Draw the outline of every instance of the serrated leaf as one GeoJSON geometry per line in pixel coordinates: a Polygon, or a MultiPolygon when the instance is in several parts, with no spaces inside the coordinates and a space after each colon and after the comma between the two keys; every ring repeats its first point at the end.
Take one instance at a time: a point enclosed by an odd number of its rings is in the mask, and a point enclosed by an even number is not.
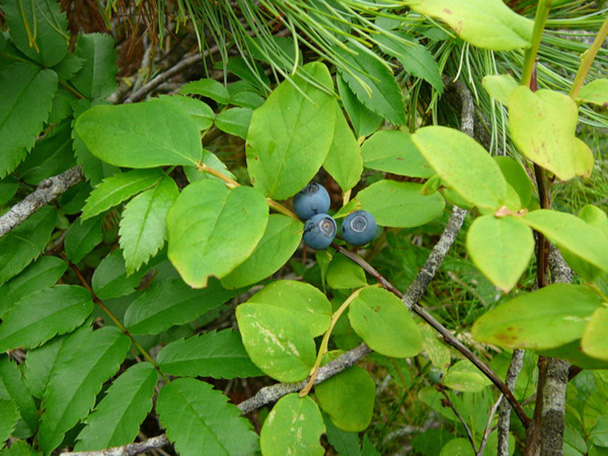
{"type": "Polygon", "coordinates": [[[152,398],[158,375],[154,367],[148,363],[140,363],[131,367],[113,382],[102,401],[98,404],[92,414],[87,417],[84,429],[79,433],[74,451],[85,451],[97,450],[124,445],[134,441],[139,431],[139,427],[152,407],[152,398]]]}
{"type": "Polygon", "coordinates": [[[222,285],[227,288],[234,289],[253,284],[273,274],[286,264],[296,250],[301,240],[303,231],[303,224],[289,217],[279,214],[271,214],[263,236],[249,258],[222,279],[222,285]]]}
{"type": "Polygon", "coordinates": [[[30,63],[17,62],[0,72],[0,97],[3,101],[0,107],[0,135],[3,139],[0,143],[0,179],[12,172],[25,157],[28,151],[34,144],[36,139],[49,115],[55,93],[57,89],[57,76],[53,71],[41,68],[30,63]]]}
{"type": "Polygon", "coordinates": [[[340,186],[343,192],[350,190],[360,181],[363,168],[363,159],[359,145],[342,112],[337,103],[335,103],[336,116],[336,120],[333,141],[328,154],[323,164],[324,169],[329,173],[340,186]]]}
{"type": "Polygon", "coordinates": [[[248,301],[250,303],[256,303],[265,304],[288,310],[292,315],[296,316],[297,320],[307,327],[313,337],[321,335],[328,329],[332,314],[331,304],[320,290],[309,284],[297,281],[289,280],[278,280],[269,284],[252,296],[248,301]]]}
{"type": "Polygon", "coordinates": [[[117,105],[99,105],[91,108],[78,117],[74,127],[77,134],[92,154],[105,162],[113,165],[134,168],[150,168],[166,165],[195,165],[201,157],[202,149],[198,125],[188,115],[171,104],[161,100],[152,100],[148,102],[117,105]]]}
{"type": "Polygon", "coordinates": [[[363,50],[347,44],[349,51],[337,47],[336,51],[343,60],[348,70],[340,71],[341,76],[360,101],[369,109],[385,118],[390,122],[397,125],[405,125],[405,108],[401,90],[390,70],[378,60],[363,50]]]}
{"type": "Polygon", "coordinates": [[[238,187],[230,190],[221,182],[209,179],[191,184],[183,190],[167,215],[168,253],[169,258],[186,283],[193,287],[204,288],[210,275],[222,279],[249,257],[264,234],[268,218],[268,206],[264,197],[251,187],[238,187]]]}
{"type": "Polygon", "coordinates": [[[602,230],[573,215],[556,211],[542,209],[528,213],[521,219],[529,225],[544,234],[547,238],[559,248],[564,248],[575,255],[604,271],[608,271],[608,238],[602,230]]]}
{"type": "Polygon", "coordinates": [[[19,411],[15,402],[9,399],[0,399],[0,442],[4,442],[9,439],[15,428],[19,419],[19,411]]]}
{"type": "Polygon", "coordinates": [[[465,2],[458,0],[407,0],[403,3],[419,13],[443,20],[464,40],[478,47],[498,51],[510,50],[530,47],[534,22],[517,14],[500,0],[469,0],[465,2]]]}
{"type": "Polygon", "coordinates": [[[50,206],[45,206],[21,224],[0,238],[0,286],[19,273],[33,260],[39,255],[46,245],[55,226],[57,212],[55,208],[50,206]]]}
{"type": "Polygon", "coordinates": [[[260,434],[260,444],[263,456],[283,456],[287,454],[294,456],[321,456],[326,453],[320,443],[320,439],[326,428],[321,414],[315,402],[308,396],[301,398],[295,392],[282,397],[273,408],[265,421],[260,434]]]}
{"type": "MultiPolygon", "coordinates": [[[[6,392],[8,397],[17,405],[18,411],[20,417],[15,430],[13,431],[14,437],[24,438],[32,436],[37,427],[38,419],[36,406],[32,397],[21,377],[21,374],[16,364],[9,360],[8,355],[0,355],[0,389],[6,392]]],[[[0,394],[1,397],[5,394],[0,394]]]]}
{"type": "Polygon", "coordinates": [[[608,361],[608,340],[605,335],[608,334],[608,309],[604,307],[596,310],[591,317],[591,320],[585,328],[581,342],[581,345],[583,352],[592,357],[608,361]]]}
{"type": "Polygon", "coordinates": [[[488,312],[475,322],[472,329],[473,336],[480,341],[509,348],[546,349],[554,348],[580,338],[594,311],[601,306],[602,300],[595,292],[585,286],[566,284],[553,284],[534,292],[517,297],[488,312]]]}
{"type": "Polygon", "coordinates": [[[443,93],[444,84],[441,78],[441,72],[438,64],[429,50],[424,46],[419,44],[412,36],[407,33],[393,30],[389,36],[385,35],[378,35],[375,39],[379,44],[382,51],[398,59],[406,71],[416,76],[425,80],[432,85],[439,94],[443,93]]]}
{"type": "Polygon", "coordinates": [[[0,316],[23,297],[29,294],[54,285],[66,270],[68,266],[66,262],[57,257],[43,256],[30,265],[21,273],[0,287],[0,316]]]}
{"type": "Polygon", "coordinates": [[[83,209],[81,218],[84,220],[99,214],[119,204],[134,195],[154,185],[165,175],[161,168],[154,168],[152,169],[146,169],[134,170],[123,173],[119,173],[111,177],[105,179],[99,184],[95,188],[91,193],[83,209]]]}
{"type": "Polygon", "coordinates": [[[125,206],[120,224],[120,244],[126,264],[127,273],[131,274],[136,271],[161,249],[166,238],[166,225],[167,213],[179,195],[179,190],[173,179],[169,177],[164,177],[157,186],[140,194],[134,198],[125,206]]]}
{"type": "Polygon", "coordinates": [[[86,220],[77,219],[70,228],[64,240],[64,244],[66,256],[75,264],[79,262],[103,240],[103,233],[102,224],[103,220],[100,216],[95,218],[86,220]]]}
{"type": "Polygon", "coordinates": [[[422,156],[416,147],[412,140],[412,135],[404,131],[392,130],[379,130],[363,143],[362,150],[364,162],[364,166],[367,168],[405,176],[426,178],[430,177],[436,173],[422,156]]]}
{"type": "Polygon", "coordinates": [[[13,308],[3,315],[3,320],[0,329],[0,352],[19,347],[32,348],[40,345],[58,334],[69,332],[80,325],[93,310],[93,303],[89,292],[82,287],[66,285],[56,285],[56,286],[28,295],[20,300],[13,308]]]}
{"type": "Polygon", "coordinates": [[[48,386],[44,396],[44,409],[38,434],[40,448],[46,453],[51,453],[62,441],[65,433],[87,415],[94,404],[96,396],[101,389],[103,383],[115,373],[124,359],[130,346],[130,340],[117,327],[104,327],[96,331],[89,333],[81,340],[75,340],[63,347],[60,356],[50,378],[48,386]]]}
{"type": "Polygon", "coordinates": [[[207,130],[213,125],[215,118],[215,114],[209,105],[200,100],[185,96],[177,95],[167,96],[169,95],[161,95],[158,99],[172,103],[177,107],[189,115],[196,123],[201,131],[207,130]]]}
{"type": "Polygon", "coordinates": [[[423,225],[433,220],[442,214],[445,206],[445,202],[442,196],[437,192],[427,195],[422,194],[422,184],[407,182],[399,182],[387,180],[381,180],[371,185],[357,194],[356,198],[361,204],[362,208],[373,215],[380,226],[399,227],[413,227],[423,225]]]}
{"type": "Polygon", "coordinates": [[[590,103],[598,105],[604,108],[608,108],[608,79],[597,79],[582,87],[577,98],[577,101],[586,103],[590,103]]]}
{"type": "Polygon", "coordinates": [[[480,392],[487,386],[492,385],[492,383],[477,367],[467,360],[461,360],[451,366],[442,380],[442,384],[455,391],[470,392],[480,392]]]}
{"type": "Polygon", "coordinates": [[[325,160],[332,142],[335,129],[335,99],[325,91],[333,88],[333,82],[327,68],[323,64],[314,62],[303,66],[300,70],[305,72],[307,80],[297,74],[292,81],[283,81],[271,94],[263,105],[254,111],[247,136],[247,165],[252,184],[262,193],[277,200],[283,200],[294,195],[308,184],[325,160]],[[314,80],[316,85],[311,84],[308,80],[314,80]],[[321,91],[320,86],[326,89],[321,91]]]}
{"type": "Polygon", "coordinates": [[[504,75],[491,75],[485,76],[482,80],[482,85],[491,97],[494,98],[502,104],[507,105],[509,96],[514,89],[519,85],[511,75],[506,74],[504,75]]]}
{"type": "Polygon", "coordinates": [[[480,208],[497,210],[503,203],[506,198],[507,186],[499,167],[480,144],[466,134],[451,128],[436,126],[422,127],[411,136],[422,155],[443,180],[466,200],[480,208]]]}
{"type": "MultiPolygon", "coordinates": [[[[68,81],[84,66],[85,60],[80,58],[76,56],[70,52],[68,52],[61,61],[52,67],[51,69],[57,73],[59,80],[64,81],[68,81]]],[[[75,95],[70,92],[66,89],[62,87],[65,92],[72,94],[73,98],[71,99],[76,99],[75,95]]]]}
{"type": "Polygon", "coordinates": [[[198,377],[227,378],[243,378],[264,375],[251,361],[244,347],[239,333],[228,329],[218,332],[212,331],[204,334],[173,342],[162,349],[158,355],[157,361],[163,372],[170,375],[198,377]]]}
{"type": "Polygon", "coordinates": [[[135,288],[139,286],[141,278],[146,273],[146,268],[140,270],[133,274],[127,276],[126,267],[121,251],[117,249],[105,257],[98,266],[93,274],[92,281],[92,287],[96,295],[101,299],[107,299],[120,297],[130,294],[135,291],[135,288]]]}
{"type": "Polygon", "coordinates": [[[350,121],[358,137],[367,136],[377,130],[382,121],[382,117],[378,115],[366,107],[363,103],[359,101],[357,97],[349,87],[342,77],[338,74],[336,78],[339,94],[350,121]]]}
{"type": "Polygon", "coordinates": [[[24,440],[18,440],[13,442],[10,448],[6,448],[0,452],[0,456],[42,456],[42,453],[36,451],[24,440]]]}
{"type": "Polygon", "coordinates": [[[88,34],[79,34],[76,44],[75,55],[85,61],[82,69],[70,80],[79,92],[89,99],[104,98],[111,94],[116,90],[117,54],[112,36],[110,35],[98,33],[92,33],[88,34]]]}
{"type": "Polygon", "coordinates": [[[271,305],[255,303],[245,303],[238,306],[236,310],[236,315],[245,348],[251,359],[264,373],[282,382],[291,382],[300,381],[306,378],[315,362],[315,343],[308,328],[302,324],[295,314],[286,309],[271,305]]]}
{"type": "Polygon", "coordinates": [[[360,366],[355,365],[315,386],[315,394],[319,402],[319,407],[330,416],[333,424],[342,430],[349,432],[359,432],[365,430],[371,422],[375,400],[376,386],[369,373],[360,366]]]}
{"type": "Polygon", "coordinates": [[[229,93],[225,86],[216,80],[206,78],[200,80],[191,82],[183,86],[180,90],[180,94],[191,95],[199,95],[210,98],[221,104],[228,104],[229,100],[229,93]]]}
{"type": "Polygon", "coordinates": [[[62,60],[68,51],[69,34],[67,28],[66,14],[61,11],[60,4],[54,1],[32,2],[17,0],[1,0],[0,5],[3,10],[10,32],[11,37],[16,47],[31,59],[47,67],[51,67],[62,60]]]}
{"type": "Polygon", "coordinates": [[[422,343],[420,333],[405,305],[400,299],[386,290],[375,287],[368,287],[360,290],[349,306],[349,320],[354,330],[365,342],[372,349],[383,355],[399,358],[411,357],[419,353],[422,347],[422,343]]]}
{"type": "Polygon", "coordinates": [[[257,444],[257,435],[252,431],[250,422],[240,417],[240,411],[232,404],[227,403],[228,398],[208,384],[194,379],[178,379],[163,387],[158,395],[157,408],[162,426],[166,429],[168,438],[174,443],[178,452],[183,455],[254,455],[257,444]]]}
{"type": "Polygon", "coordinates": [[[215,120],[215,124],[217,128],[229,134],[239,137],[243,139],[247,139],[247,134],[253,111],[249,108],[242,108],[231,108],[218,114],[215,120]]]}
{"type": "Polygon", "coordinates": [[[533,93],[528,87],[518,86],[511,93],[508,99],[509,115],[509,127],[514,142],[527,158],[553,173],[562,180],[567,180],[577,176],[589,177],[594,166],[593,154],[583,141],[575,137],[576,127],[578,120],[578,109],[576,103],[568,95],[549,90],[539,90],[533,93]]]}
{"type": "Polygon", "coordinates": [[[156,282],[141,295],[131,303],[126,312],[124,318],[125,325],[132,334],[159,334],[175,325],[180,325],[188,323],[196,319],[205,313],[221,305],[237,294],[239,292],[223,289],[217,280],[210,281],[207,287],[200,290],[189,287],[179,278],[171,278],[156,282]]]}
{"type": "Polygon", "coordinates": [[[328,417],[325,417],[326,433],[327,439],[330,444],[337,452],[341,456],[361,456],[361,452],[358,433],[352,432],[345,432],[337,428],[328,417]]]}
{"type": "Polygon", "coordinates": [[[467,233],[466,244],[467,251],[474,263],[485,276],[505,293],[509,292],[517,283],[519,279],[528,266],[534,251],[534,237],[531,229],[517,217],[508,217],[498,218],[492,215],[486,215],[477,218],[471,225],[467,233]]]}

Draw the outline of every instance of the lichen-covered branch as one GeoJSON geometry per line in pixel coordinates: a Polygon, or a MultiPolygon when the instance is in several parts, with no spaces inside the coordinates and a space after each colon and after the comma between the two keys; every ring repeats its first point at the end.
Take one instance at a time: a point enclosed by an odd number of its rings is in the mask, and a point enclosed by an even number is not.
{"type": "Polygon", "coordinates": [[[122,446],[96,451],[74,452],[64,452],[59,456],[132,456],[143,453],[147,451],[163,447],[170,443],[165,434],[153,437],[142,442],[134,443],[122,446]]]}
{"type": "MultiPolygon", "coordinates": [[[[510,425],[511,407],[508,400],[503,396],[500,405],[498,415],[498,435],[497,456],[509,456],[508,437],[510,429],[510,425]]],[[[508,370],[507,371],[505,382],[506,387],[512,392],[514,392],[516,381],[523,366],[523,362],[525,351],[520,349],[513,350],[513,352],[508,370]]]]}
{"type": "Polygon", "coordinates": [[[40,182],[35,191],[26,196],[23,200],[16,204],[0,217],[0,238],[29,218],[34,213],[64,193],[83,179],[83,175],[79,166],[67,170],[61,174],[51,177],[40,182]]]}

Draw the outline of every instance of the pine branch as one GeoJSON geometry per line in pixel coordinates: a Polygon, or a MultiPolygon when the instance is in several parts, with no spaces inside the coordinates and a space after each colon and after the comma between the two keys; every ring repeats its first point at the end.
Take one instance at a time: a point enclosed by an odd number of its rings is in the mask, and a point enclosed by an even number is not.
{"type": "Polygon", "coordinates": [[[29,218],[33,214],[40,209],[64,193],[82,180],[84,177],[79,166],[67,170],[61,174],[51,177],[40,182],[36,189],[21,201],[13,206],[4,214],[0,218],[0,238],[29,218]]]}

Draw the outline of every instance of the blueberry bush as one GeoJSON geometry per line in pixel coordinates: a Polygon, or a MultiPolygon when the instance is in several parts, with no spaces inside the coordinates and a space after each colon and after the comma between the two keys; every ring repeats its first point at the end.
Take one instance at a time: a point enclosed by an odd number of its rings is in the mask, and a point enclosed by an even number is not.
{"type": "MultiPolygon", "coordinates": [[[[436,0],[391,2],[175,2],[177,19],[168,33],[207,17],[214,27],[197,35],[202,49],[164,69],[142,66],[138,80],[125,79],[116,41],[111,34],[87,33],[68,24],[70,2],[0,0],[0,455],[135,454],[163,449],[181,455],[392,455],[388,430],[397,415],[429,410],[440,427],[420,425],[399,454],[484,455],[608,455],[608,219],[601,203],[584,205],[576,214],[553,196],[566,186],[602,180],[602,142],[585,143],[607,127],[608,80],[595,76],[607,67],[605,8],[590,12],[594,41],[577,48],[581,64],[561,72],[543,61],[548,44],[560,39],[549,32],[568,23],[550,15],[569,3],[436,0]],[[379,417],[382,393],[390,383],[398,394],[385,425],[379,417]],[[471,294],[457,312],[425,305],[458,294],[471,294]],[[471,49],[490,63],[482,80],[471,79],[471,49]],[[246,31],[217,24],[233,8],[243,14],[246,31]],[[204,60],[214,52],[207,44],[227,36],[237,49],[222,49],[215,63],[204,60]],[[205,68],[206,74],[187,75],[185,61],[205,68]],[[453,322],[466,314],[464,328],[453,322]],[[463,283],[454,271],[470,276],[463,283]]],[[[106,23],[129,2],[99,2],[106,23]]],[[[161,9],[171,7],[160,1],[135,3],[161,9]]],[[[143,42],[156,32],[153,20],[143,42]]]]}

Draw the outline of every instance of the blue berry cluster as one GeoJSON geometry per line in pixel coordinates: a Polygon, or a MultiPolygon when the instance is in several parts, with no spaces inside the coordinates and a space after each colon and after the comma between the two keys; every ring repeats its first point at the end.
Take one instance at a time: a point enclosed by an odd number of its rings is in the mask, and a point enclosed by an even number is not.
{"type": "MultiPolygon", "coordinates": [[[[330,206],[330,198],[326,189],[318,183],[311,182],[294,197],[294,209],[299,218],[305,222],[303,240],[310,247],[317,250],[327,249],[337,235],[337,225],[334,219],[326,213],[330,206]]],[[[377,225],[373,216],[368,212],[360,210],[352,213],[347,216],[341,226],[341,234],[343,239],[350,244],[357,246],[365,245],[372,240],[375,234],[377,225]]]]}

